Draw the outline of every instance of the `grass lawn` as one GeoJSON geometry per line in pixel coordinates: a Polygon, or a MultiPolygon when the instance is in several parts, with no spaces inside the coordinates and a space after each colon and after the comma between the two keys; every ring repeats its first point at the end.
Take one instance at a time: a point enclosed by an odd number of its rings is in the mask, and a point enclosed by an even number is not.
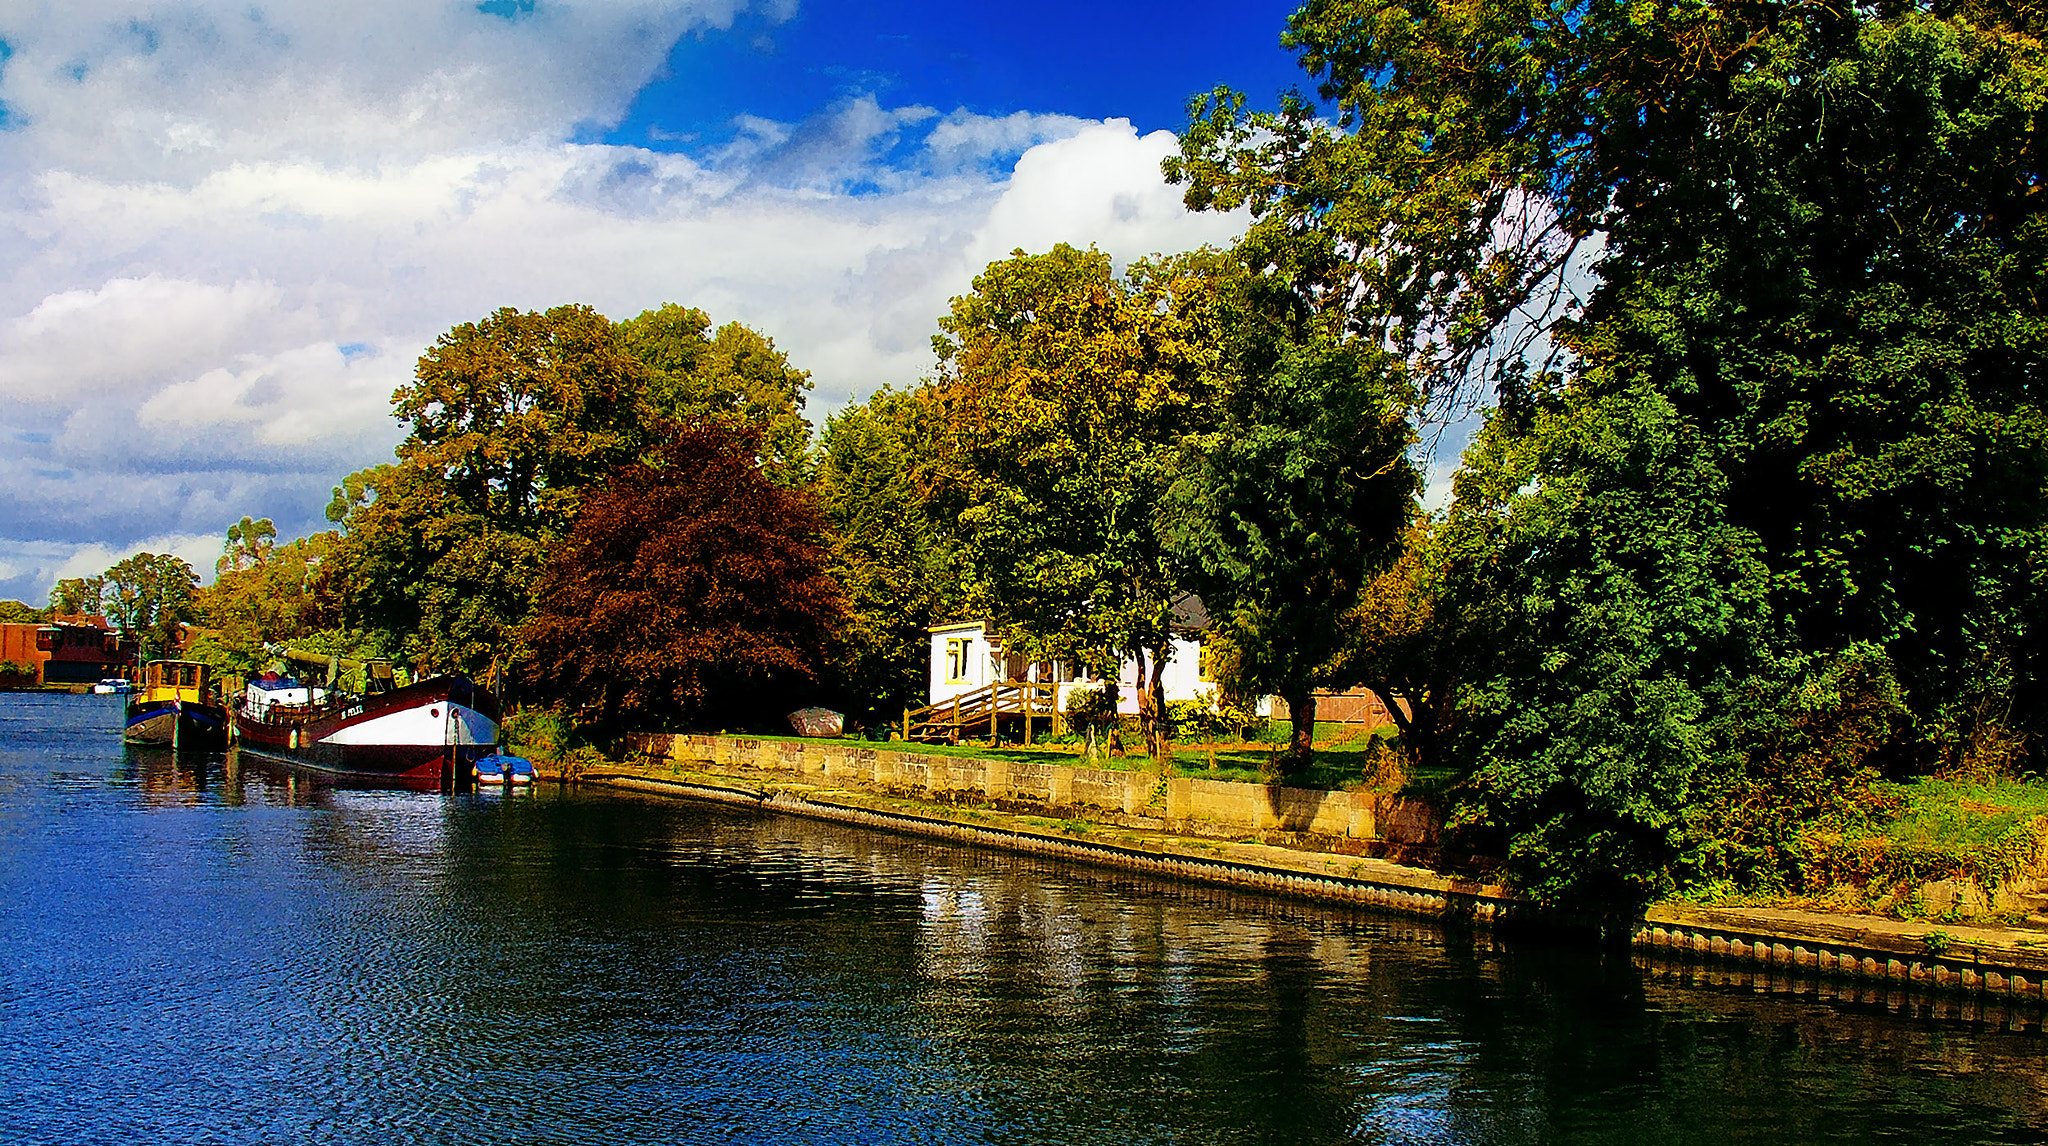
{"type": "Polygon", "coordinates": [[[1879,793],[1900,801],[1896,813],[1872,816],[1874,833],[1903,846],[1972,849],[1990,845],[2024,822],[2048,813],[2048,784],[2009,779],[1980,782],[1923,778],[1903,783],[1875,785],[1879,793]]]}

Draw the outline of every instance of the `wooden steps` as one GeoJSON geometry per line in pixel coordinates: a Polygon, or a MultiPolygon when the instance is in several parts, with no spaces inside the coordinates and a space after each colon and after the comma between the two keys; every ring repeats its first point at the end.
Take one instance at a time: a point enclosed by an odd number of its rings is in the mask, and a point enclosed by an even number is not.
{"type": "Polygon", "coordinates": [[[957,744],[964,737],[986,735],[992,738],[1003,723],[1021,726],[1023,743],[1030,743],[1035,717],[1051,717],[1055,711],[1055,687],[1051,682],[998,681],[939,703],[905,712],[901,733],[906,741],[957,744]]]}

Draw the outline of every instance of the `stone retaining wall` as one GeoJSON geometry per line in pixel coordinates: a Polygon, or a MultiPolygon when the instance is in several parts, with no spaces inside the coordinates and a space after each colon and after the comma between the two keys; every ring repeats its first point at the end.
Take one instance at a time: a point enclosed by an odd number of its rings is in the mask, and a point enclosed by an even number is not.
{"type": "Polygon", "coordinates": [[[1437,841],[1439,826],[1431,808],[1418,801],[1376,793],[1314,790],[1192,778],[1163,779],[1151,773],[994,758],[960,757],[872,747],[848,740],[783,741],[724,736],[635,733],[624,747],[629,759],[752,769],[868,786],[891,792],[955,798],[966,796],[1044,804],[1049,809],[1097,810],[1154,821],[1191,834],[1223,838],[1278,833],[1389,843],[1401,847],[1429,847],[1437,841]]]}

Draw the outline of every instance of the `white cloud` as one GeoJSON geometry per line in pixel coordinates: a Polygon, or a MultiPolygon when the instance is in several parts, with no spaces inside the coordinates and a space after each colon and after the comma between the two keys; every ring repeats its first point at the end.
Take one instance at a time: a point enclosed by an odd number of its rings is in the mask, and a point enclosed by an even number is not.
{"type": "Polygon", "coordinates": [[[1241,219],[1186,214],[1158,171],[1172,137],[1060,116],[982,116],[852,98],[797,124],[749,123],[731,148],[697,158],[633,148],[560,142],[575,125],[617,114],[681,32],[730,19],[731,5],[616,4],[599,11],[543,0],[526,19],[469,27],[466,5],[368,3],[365,16],[301,14],[206,3],[141,8],[160,38],[154,54],[127,44],[111,7],[0,24],[17,55],[0,76],[0,98],[28,126],[0,133],[0,444],[1,595],[41,598],[55,569],[127,553],[160,536],[213,538],[244,513],[273,517],[287,534],[320,527],[329,489],[348,471],[385,460],[399,435],[388,401],[435,334],[498,308],[585,302],[616,318],[671,300],[756,325],[815,375],[814,416],[887,382],[911,382],[928,370],[934,321],[985,263],[1013,249],[1096,242],[1120,260],[1230,238],[1241,219]],[[259,24],[285,35],[276,60],[244,66],[259,24]],[[89,62],[85,81],[67,95],[58,84],[72,55],[89,62]]]}

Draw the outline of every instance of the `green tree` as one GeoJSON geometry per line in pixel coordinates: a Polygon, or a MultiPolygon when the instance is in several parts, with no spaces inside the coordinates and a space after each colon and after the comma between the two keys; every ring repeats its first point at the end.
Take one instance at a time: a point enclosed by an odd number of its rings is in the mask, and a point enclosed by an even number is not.
{"type": "Polygon", "coordinates": [[[835,540],[831,572],[845,589],[850,617],[838,673],[848,701],[866,722],[885,721],[903,708],[923,703],[929,664],[928,625],[953,618],[962,609],[955,558],[934,491],[941,441],[935,392],[885,389],[829,418],[821,439],[817,489],[835,540]]]}
{"type": "Polygon", "coordinates": [[[100,615],[105,607],[106,582],[104,577],[59,579],[53,587],[50,596],[50,608],[53,614],[61,616],[100,615]]]}
{"type": "Polygon", "coordinates": [[[955,454],[966,478],[958,529],[975,601],[992,611],[1011,648],[1109,669],[1134,656],[1141,676],[1140,707],[1149,755],[1163,763],[1168,749],[1161,677],[1171,646],[1173,604],[1184,595],[1184,568],[1157,527],[1157,508],[1173,477],[1183,437],[1206,426],[1217,357],[1213,252],[1133,263],[1122,278],[1114,275],[1107,255],[1060,245],[1045,255],[1014,254],[976,276],[973,293],[955,299],[935,341],[955,454]]]}
{"type": "Polygon", "coordinates": [[[269,521],[245,519],[228,529],[216,581],[195,593],[194,611],[205,630],[189,652],[191,657],[227,670],[248,674],[266,667],[272,659],[272,645],[303,644],[307,638],[339,623],[339,609],[332,597],[328,563],[339,537],[331,530],[277,545],[269,521]]]}
{"type": "Polygon", "coordinates": [[[47,621],[52,613],[49,609],[35,609],[20,601],[12,600],[0,600],[0,623],[11,624],[39,624],[47,621]]]}
{"type": "Polygon", "coordinates": [[[763,442],[763,457],[771,477],[790,488],[802,484],[809,478],[810,426],[802,414],[805,396],[812,386],[808,372],[796,368],[769,338],[740,323],[731,321],[713,330],[711,319],[701,310],[670,303],[617,324],[620,344],[649,367],[651,375],[646,401],[655,417],[686,424],[709,418],[754,427],[763,442]]]}
{"type": "Polygon", "coordinates": [[[195,619],[194,594],[199,579],[188,563],[174,555],[139,552],[112,566],[105,574],[108,616],[125,635],[138,639],[141,660],[161,659],[174,651],[182,625],[195,619]]]}
{"type": "Polygon", "coordinates": [[[277,531],[270,518],[254,519],[246,515],[238,522],[228,527],[222,557],[216,562],[216,575],[222,575],[259,566],[268,561],[276,545],[277,531]]]}
{"type": "Polygon", "coordinates": [[[1293,733],[1283,766],[1296,771],[1311,763],[1318,688],[1348,686],[1344,616],[1355,608],[1372,575],[1396,556],[1417,483],[1405,453],[1411,437],[1398,370],[1389,370],[1383,354],[1297,332],[1261,330],[1243,342],[1213,430],[1189,438],[1189,457],[1162,507],[1169,542],[1189,566],[1188,582],[1200,590],[1217,632],[1235,650],[1233,692],[1278,695],[1289,705],[1293,733]]]}
{"type": "Polygon", "coordinates": [[[585,487],[635,457],[648,439],[643,404],[649,377],[646,365],[622,348],[612,323],[586,306],[561,306],[540,314],[503,308],[479,323],[464,323],[441,336],[419,361],[414,383],[394,393],[395,416],[410,428],[394,463],[363,470],[337,488],[328,514],[342,529],[334,557],[346,625],[406,640],[411,657],[438,670],[478,671],[520,659],[519,629],[533,609],[532,590],[550,543],[564,533],[585,487]]]}
{"type": "Polygon", "coordinates": [[[553,548],[536,595],[539,606],[524,634],[534,651],[530,685],[540,695],[573,706],[597,709],[608,727],[623,717],[721,727],[766,722],[802,705],[802,692],[814,684],[846,619],[840,589],[828,572],[824,521],[809,493],[784,489],[766,477],[756,457],[761,444],[751,431],[704,425],[682,431],[587,494],[572,531],[553,548]]]}
{"type": "Polygon", "coordinates": [[[1351,0],[1308,4],[1288,34],[1339,113],[1331,129],[1300,103],[1262,119],[1226,95],[1203,104],[1177,167],[1196,203],[1249,203],[1260,216],[1249,244],[1343,306],[1349,326],[1403,350],[1427,388],[1469,383],[1478,356],[1495,355],[1501,406],[1469,459],[1449,528],[1460,592],[1481,591],[1499,647],[1460,691],[1456,751],[1473,771],[1462,821],[1499,837],[1521,882],[1541,894],[1632,901],[1681,879],[1770,879],[1714,865],[1769,849],[1712,847],[1707,835],[1751,832],[1713,808],[1760,777],[1827,773],[1847,785],[1871,762],[1902,768],[2004,753],[2040,733],[2043,510],[2048,436],[2040,408],[2048,247],[2040,166],[2048,76],[2038,10],[1968,7],[1945,10],[1706,4],[1451,7],[1351,0]],[[1549,299],[1571,249],[1596,231],[1605,235],[1596,288],[1580,315],[1559,324],[1549,299]],[[1546,334],[1564,369],[1527,366],[1517,350],[1546,334]]]}

